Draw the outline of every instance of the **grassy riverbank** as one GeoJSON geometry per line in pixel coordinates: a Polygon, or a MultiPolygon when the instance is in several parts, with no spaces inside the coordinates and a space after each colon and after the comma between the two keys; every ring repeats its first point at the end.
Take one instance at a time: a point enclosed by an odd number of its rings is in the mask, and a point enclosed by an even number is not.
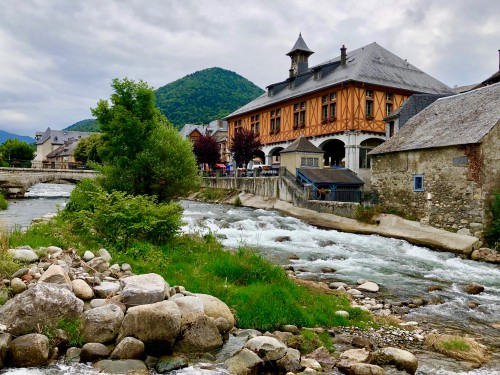
{"type": "MultiPolygon", "coordinates": [[[[322,326],[350,326],[367,327],[372,325],[369,314],[360,309],[350,307],[348,297],[309,289],[291,281],[280,267],[275,266],[250,249],[241,248],[235,252],[226,251],[213,235],[201,237],[190,235],[180,235],[159,246],[144,242],[137,242],[124,251],[118,251],[108,246],[108,250],[113,254],[113,261],[119,263],[129,263],[137,274],[154,272],[161,275],[172,285],[182,285],[192,292],[211,294],[226,302],[234,312],[239,327],[266,330],[276,329],[285,324],[292,324],[303,327],[322,326]],[[349,320],[334,313],[339,310],[349,311],[349,320]]],[[[12,233],[9,239],[10,247],[29,245],[34,249],[52,245],[65,249],[74,248],[81,254],[86,250],[96,250],[104,244],[99,238],[91,235],[75,234],[71,224],[59,218],[51,222],[30,227],[26,233],[16,232],[12,233]]]]}

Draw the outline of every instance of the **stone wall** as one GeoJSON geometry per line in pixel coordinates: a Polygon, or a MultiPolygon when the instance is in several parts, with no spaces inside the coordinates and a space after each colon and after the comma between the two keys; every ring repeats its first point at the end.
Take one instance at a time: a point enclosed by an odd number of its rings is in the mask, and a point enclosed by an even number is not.
{"type": "Polygon", "coordinates": [[[375,155],[372,159],[372,188],[379,196],[381,203],[398,211],[399,215],[415,217],[425,224],[451,231],[481,237],[487,208],[485,203],[491,194],[492,188],[500,184],[499,171],[498,128],[495,142],[495,134],[490,134],[482,146],[477,145],[461,146],[403,152],[381,155],[375,155]],[[413,178],[416,174],[424,176],[424,192],[415,192],[413,188],[413,178]]]}

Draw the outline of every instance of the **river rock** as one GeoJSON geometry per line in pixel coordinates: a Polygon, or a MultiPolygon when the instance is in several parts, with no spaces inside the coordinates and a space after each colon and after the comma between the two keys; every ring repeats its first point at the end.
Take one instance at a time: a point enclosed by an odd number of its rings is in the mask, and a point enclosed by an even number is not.
{"type": "Polygon", "coordinates": [[[170,287],[163,277],[157,274],[152,273],[148,274],[132,276],[121,279],[123,301],[127,307],[155,303],[164,300],[170,287]]]}
{"type": "Polygon", "coordinates": [[[200,353],[216,349],[222,346],[223,341],[218,329],[214,322],[206,315],[198,313],[192,313],[182,317],[182,322],[180,336],[177,340],[174,349],[179,352],[190,353],[200,353]]]}
{"type": "Polygon", "coordinates": [[[7,358],[9,346],[10,346],[12,340],[12,336],[10,334],[6,333],[0,333],[0,369],[1,369],[5,366],[7,358]]]}
{"type": "Polygon", "coordinates": [[[315,371],[321,371],[322,369],[321,364],[316,360],[312,358],[302,358],[300,362],[300,364],[302,367],[311,369],[315,371]]]}
{"type": "Polygon", "coordinates": [[[101,360],[92,365],[101,373],[112,374],[119,374],[148,375],[149,371],[146,365],[143,361],[136,359],[132,359],[114,360],[104,359],[106,360],[101,360]]]}
{"type": "Polygon", "coordinates": [[[339,310],[334,313],[334,314],[348,319],[350,315],[349,314],[347,311],[341,310],[339,310]]]}
{"type": "Polygon", "coordinates": [[[21,262],[34,262],[38,261],[39,257],[38,256],[33,250],[27,249],[9,249],[8,251],[11,256],[12,256],[14,260],[17,260],[21,262]]]}
{"type": "Polygon", "coordinates": [[[109,359],[138,359],[144,354],[145,347],[143,342],[132,337],[126,337],[121,341],[120,341],[111,354],[109,359]]]}
{"type": "Polygon", "coordinates": [[[37,284],[6,302],[3,306],[0,306],[0,323],[8,326],[7,331],[13,335],[18,336],[36,331],[41,327],[48,325],[54,325],[61,320],[69,320],[77,318],[82,314],[84,302],[79,299],[66,287],[57,284],[41,283],[37,284]]]}
{"type": "Polygon", "coordinates": [[[354,375],[384,375],[386,374],[384,369],[376,365],[361,363],[357,363],[351,366],[351,374],[354,375]]]}
{"type": "Polygon", "coordinates": [[[226,361],[226,366],[230,374],[239,375],[249,375],[257,373],[257,368],[265,362],[259,357],[259,356],[249,349],[243,348],[232,357],[226,361]]]}
{"type": "Polygon", "coordinates": [[[90,286],[84,280],[80,279],[74,279],[76,280],[72,280],[72,286],[74,294],[79,298],[83,300],[89,300],[93,298],[94,296],[94,292],[90,286]]]}
{"type": "Polygon", "coordinates": [[[100,359],[107,358],[109,355],[109,349],[104,345],[100,343],[87,343],[81,348],[80,358],[80,362],[93,362],[100,359]]]}
{"type": "Polygon", "coordinates": [[[113,341],[117,335],[124,317],[123,311],[117,306],[113,304],[106,305],[85,311],[82,316],[82,334],[84,342],[88,343],[92,342],[97,343],[105,343],[113,341]]]}
{"type": "Polygon", "coordinates": [[[482,293],[484,290],[484,286],[481,285],[475,282],[472,282],[472,283],[465,285],[464,285],[463,289],[466,293],[474,295],[482,293]]]}
{"type": "Polygon", "coordinates": [[[85,262],[87,262],[93,259],[94,257],[95,259],[95,255],[92,252],[87,250],[83,255],[82,258],[85,262]]]}
{"type": "Polygon", "coordinates": [[[222,317],[228,322],[228,326],[224,328],[222,332],[229,332],[234,326],[235,321],[234,317],[229,308],[226,304],[219,299],[213,296],[205,294],[195,294],[195,296],[201,298],[203,302],[204,312],[206,315],[215,319],[222,317]]]}
{"type": "Polygon", "coordinates": [[[471,255],[471,259],[479,261],[489,262],[491,263],[500,264],[500,252],[498,251],[487,248],[481,248],[473,251],[471,255]]]}
{"type": "Polygon", "coordinates": [[[142,305],[129,308],[122,323],[117,341],[120,341],[128,336],[134,337],[146,344],[155,344],[164,341],[167,349],[179,335],[181,327],[181,314],[177,304],[171,301],[163,301],[152,304],[142,305]]]}
{"type": "Polygon", "coordinates": [[[106,271],[109,267],[109,262],[100,257],[94,257],[94,258],[87,262],[86,261],[87,268],[88,268],[92,271],[101,273],[106,271]]]}
{"type": "Polygon", "coordinates": [[[369,357],[370,353],[367,349],[363,348],[364,349],[351,349],[346,351],[341,354],[337,366],[342,373],[349,373],[352,366],[357,363],[363,363],[367,362],[369,357]]]}
{"type": "Polygon", "coordinates": [[[81,348],[73,347],[72,347],[67,350],[65,355],[64,358],[65,363],[79,363],[80,361],[81,348]]]}
{"type": "Polygon", "coordinates": [[[93,288],[95,295],[99,298],[107,298],[114,295],[121,290],[120,282],[116,281],[104,281],[99,285],[93,287],[93,288]]]}
{"type": "Polygon", "coordinates": [[[12,278],[20,278],[27,274],[30,270],[29,268],[25,267],[22,268],[18,270],[13,274],[12,273],[12,278]]]}
{"type": "Polygon", "coordinates": [[[174,299],[174,301],[178,306],[181,312],[182,316],[192,313],[204,314],[204,308],[203,301],[201,298],[194,296],[185,296],[178,298],[174,299]]]}
{"type": "Polygon", "coordinates": [[[377,365],[382,366],[390,365],[394,366],[399,370],[405,371],[411,375],[415,374],[418,366],[418,361],[416,357],[411,353],[405,350],[400,349],[391,347],[387,347],[375,351],[370,354],[368,361],[368,363],[377,365]]]}
{"type": "Polygon", "coordinates": [[[49,283],[62,285],[67,287],[72,291],[72,283],[67,272],[59,265],[53,264],[43,273],[39,280],[39,283],[49,283]]]}
{"type": "Polygon", "coordinates": [[[10,352],[12,363],[15,367],[38,367],[46,365],[48,363],[49,355],[49,340],[46,336],[36,333],[32,333],[15,338],[10,345],[10,352]]]}
{"type": "Polygon", "coordinates": [[[348,287],[348,285],[346,283],[342,282],[333,282],[329,284],[329,288],[332,289],[338,289],[339,287],[343,287],[345,289],[349,288],[348,287]]]}
{"type": "Polygon", "coordinates": [[[323,371],[329,371],[333,369],[336,365],[336,359],[331,356],[329,352],[325,347],[321,346],[310,353],[305,357],[313,359],[315,360],[320,364],[323,371]]]}
{"type": "Polygon", "coordinates": [[[183,356],[177,356],[163,356],[159,358],[157,364],[156,362],[155,368],[156,372],[163,374],[164,373],[169,373],[176,370],[187,367],[188,363],[187,359],[183,356]]]}
{"type": "Polygon", "coordinates": [[[288,332],[294,334],[299,334],[300,332],[299,328],[295,325],[285,325],[281,328],[283,332],[288,332]]]}
{"type": "Polygon", "coordinates": [[[27,288],[26,284],[20,279],[20,278],[16,277],[12,279],[10,283],[10,287],[12,291],[13,294],[16,295],[21,293],[25,291],[27,288]]]}
{"type": "Polygon", "coordinates": [[[281,368],[288,372],[296,372],[301,371],[302,367],[300,363],[300,353],[298,350],[291,348],[287,348],[285,355],[277,361],[277,365],[281,368]]]}
{"type": "Polygon", "coordinates": [[[48,246],[45,250],[46,253],[49,254],[53,255],[54,254],[59,254],[63,252],[62,248],[55,246],[48,246]]]}
{"type": "Polygon", "coordinates": [[[355,288],[363,292],[377,292],[379,291],[379,287],[376,283],[372,282],[366,282],[355,288]]]}
{"type": "Polygon", "coordinates": [[[248,340],[244,347],[258,354],[264,361],[268,361],[277,360],[283,357],[286,353],[287,348],[285,345],[275,338],[266,336],[258,336],[249,340],[248,340]]]}

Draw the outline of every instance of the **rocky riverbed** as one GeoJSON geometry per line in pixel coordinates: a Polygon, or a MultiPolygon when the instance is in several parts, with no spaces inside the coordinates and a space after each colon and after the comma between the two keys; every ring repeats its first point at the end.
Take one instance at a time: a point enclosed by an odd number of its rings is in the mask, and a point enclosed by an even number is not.
{"type": "MultiPolygon", "coordinates": [[[[426,344],[426,338],[441,333],[421,326],[416,322],[403,322],[398,319],[409,309],[427,301],[386,301],[378,296],[379,286],[368,280],[359,280],[358,285],[309,281],[301,278],[301,270],[287,269],[289,276],[297,282],[328,293],[345,293],[352,299],[352,304],[392,322],[393,326],[376,329],[362,330],[350,327],[304,327],[284,326],[280,331],[266,332],[237,329],[233,314],[226,304],[213,296],[191,293],[186,286],[171,286],[158,274],[136,275],[128,264],[113,264],[111,256],[104,248],[93,253],[88,251],[80,257],[75,250],[51,247],[34,251],[28,248],[10,250],[13,256],[25,262],[25,266],[3,281],[4,291],[11,291],[7,301],[0,309],[0,368],[44,366],[54,362],[79,363],[91,363],[98,371],[110,373],[129,373],[140,374],[173,372],[190,365],[229,374],[292,373],[398,374],[431,373],[421,371],[427,364],[418,362],[420,358],[446,362],[447,367],[462,371],[477,367],[487,360],[487,350],[479,345],[483,359],[474,361],[454,361],[434,353],[426,344]],[[335,354],[320,345],[310,353],[298,351],[304,341],[303,329],[317,333],[328,333],[335,346],[335,354]],[[76,337],[71,337],[71,330],[58,324],[62,322],[81,322],[81,329],[76,337]]],[[[471,292],[481,293],[481,285],[471,285],[471,292]]],[[[346,311],[331,312],[346,317],[346,311]]]]}

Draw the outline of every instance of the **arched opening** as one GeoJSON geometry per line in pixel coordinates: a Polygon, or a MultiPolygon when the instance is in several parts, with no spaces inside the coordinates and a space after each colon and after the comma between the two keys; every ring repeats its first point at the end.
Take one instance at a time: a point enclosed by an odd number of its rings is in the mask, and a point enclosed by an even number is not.
{"type": "Polygon", "coordinates": [[[344,166],[343,160],[345,157],[345,146],[344,142],[336,139],[332,139],[325,142],[321,147],[324,152],[324,166],[344,166]]]}
{"type": "Polygon", "coordinates": [[[359,150],[359,168],[362,169],[369,169],[371,166],[371,156],[367,154],[372,150],[379,145],[384,142],[383,140],[374,138],[370,138],[360,143],[359,150]]]}
{"type": "Polygon", "coordinates": [[[259,162],[261,163],[259,164],[264,164],[265,162],[265,155],[263,151],[261,150],[257,150],[254,155],[254,159],[253,160],[255,163],[257,158],[259,162]]]}
{"type": "Polygon", "coordinates": [[[269,164],[273,165],[271,166],[279,167],[281,163],[281,159],[280,152],[285,149],[282,147],[276,147],[269,152],[269,164]]]}

